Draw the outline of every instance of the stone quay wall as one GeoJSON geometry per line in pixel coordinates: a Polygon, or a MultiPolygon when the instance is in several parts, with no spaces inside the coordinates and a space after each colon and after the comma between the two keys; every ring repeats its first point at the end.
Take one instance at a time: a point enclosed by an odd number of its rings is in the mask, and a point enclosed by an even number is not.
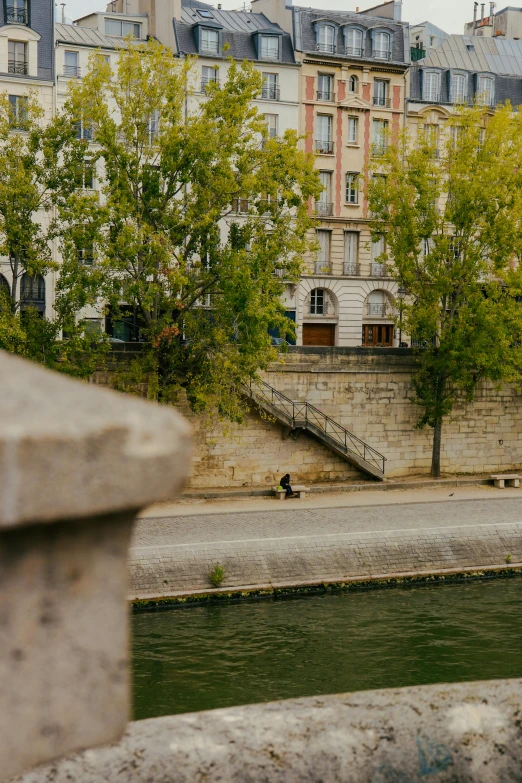
{"type": "MultiPolygon", "coordinates": [[[[298,348],[288,350],[281,363],[273,364],[263,376],[265,381],[294,400],[310,402],[387,457],[386,476],[390,478],[429,472],[431,462],[432,432],[429,428],[416,429],[420,410],[413,402],[415,395],[412,383],[415,359],[410,350],[392,349],[298,348]]],[[[183,410],[193,424],[195,443],[193,470],[189,485],[193,488],[215,487],[270,486],[287,471],[302,483],[335,482],[365,478],[354,468],[307,433],[289,434],[281,425],[262,417],[253,409],[245,426],[222,425],[205,417],[195,417],[183,410]]],[[[476,474],[517,469],[522,466],[522,396],[509,386],[497,389],[491,384],[481,384],[473,404],[456,407],[452,416],[444,424],[441,463],[443,472],[476,474]]]]}
{"type": "MultiPolygon", "coordinates": [[[[311,403],[386,456],[386,476],[390,478],[428,473],[431,463],[432,431],[428,428],[416,429],[421,409],[412,402],[416,394],[411,383],[416,359],[410,349],[378,349],[291,347],[280,361],[270,366],[263,376],[267,382],[293,400],[311,403]]],[[[289,433],[288,429],[252,408],[244,424],[223,423],[209,415],[193,415],[186,404],[178,407],[193,426],[194,446],[192,472],[188,487],[194,489],[214,488],[271,487],[286,471],[301,483],[342,482],[368,479],[311,435],[302,431],[289,433]]],[[[451,418],[444,423],[441,462],[443,473],[475,474],[522,469],[522,395],[509,385],[498,389],[487,383],[478,387],[475,401],[469,405],[456,407],[451,418]]],[[[97,373],[93,378],[94,383],[110,384],[111,370],[97,373]]],[[[133,355],[122,344],[117,358],[121,361],[133,355]]]]}
{"type": "Polygon", "coordinates": [[[196,595],[202,593],[296,587],[322,583],[341,583],[351,581],[367,581],[458,572],[477,572],[484,568],[498,570],[521,567],[522,563],[522,525],[514,523],[489,525],[458,526],[413,530],[396,530],[361,533],[342,533],[266,538],[252,538],[214,542],[131,546],[129,554],[130,588],[129,599],[140,600],[196,595]],[[219,591],[212,590],[209,574],[217,563],[225,567],[225,579],[219,591]]]}

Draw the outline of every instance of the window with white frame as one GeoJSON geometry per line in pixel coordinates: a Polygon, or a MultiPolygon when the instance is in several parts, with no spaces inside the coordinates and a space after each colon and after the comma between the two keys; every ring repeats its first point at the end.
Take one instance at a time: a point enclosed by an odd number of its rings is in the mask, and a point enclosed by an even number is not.
{"type": "Polygon", "coordinates": [[[438,155],[439,129],[438,125],[432,123],[424,124],[424,137],[426,145],[430,147],[433,154],[436,158],[438,155]]]}
{"type": "Polygon", "coordinates": [[[317,128],[316,147],[317,151],[326,154],[331,154],[333,151],[332,130],[333,122],[331,115],[322,115],[317,115],[317,128]]]}
{"type": "Polygon", "coordinates": [[[213,54],[219,54],[219,31],[214,29],[206,28],[201,28],[200,35],[200,47],[201,51],[213,54]]]}
{"type": "Polygon", "coordinates": [[[334,97],[333,92],[333,88],[334,80],[332,74],[318,74],[318,86],[317,99],[327,101],[333,101],[334,97]]]}
{"type": "Polygon", "coordinates": [[[27,44],[25,42],[10,40],[8,42],[8,73],[23,75],[27,74],[28,72],[27,44]]]}
{"type": "Polygon", "coordinates": [[[391,59],[391,35],[386,32],[376,31],[373,35],[373,57],[377,59],[382,59],[387,60],[391,59]]]}
{"type": "Polygon", "coordinates": [[[441,76],[440,72],[434,71],[423,71],[422,94],[422,100],[434,103],[439,102],[441,93],[441,76]]]}
{"type": "Polygon", "coordinates": [[[262,99],[273,100],[279,100],[280,91],[279,90],[278,78],[278,74],[274,73],[262,73],[263,80],[262,93],[262,99]]]}
{"type": "Polygon", "coordinates": [[[273,36],[261,35],[261,50],[260,54],[262,59],[270,59],[275,60],[279,59],[279,36],[273,36]]]}
{"type": "Polygon", "coordinates": [[[345,54],[358,57],[362,56],[363,52],[363,33],[360,29],[354,28],[345,28],[344,32],[345,36],[345,54]]]}
{"type": "Polygon", "coordinates": [[[219,73],[218,69],[212,66],[202,66],[202,76],[201,89],[203,93],[210,83],[219,83],[219,73]]]}
{"type": "Polygon", "coordinates": [[[477,80],[477,100],[485,105],[490,106],[494,105],[494,78],[490,76],[479,76],[477,80]]]}
{"type": "Polygon", "coordinates": [[[327,289],[317,288],[310,291],[309,302],[309,310],[311,315],[316,315],[335,316],[335,305],[330,293],[327,289]]]}
{"type": "Polygon", "coordinates": [[[350,116],[348,118],[348,144],[356,144],[358,139],[358,118],[350,116]]]}
{"type": "Polygon", "coordinates": [[[323,216],[331,216],[333,209],[331,190],[332,175],[331,171],[319,171],[319,177],[321,182],[322,188],[319,198],[315,205],[316,213],[323,216]]]}
{"type": "Polygon", "coordinates": [[[64,76],[76,77],[80,76],[79,59],[79,54],[77,51],[67,50],[64,53],[64,76]]]}
{"type": "Polygon", "coordinates": [[[28,96],[10,95],[8,97],[10,111],[9,122],[10,128],[14,130],[22,130],[26,127],[28,116],[28,96]]]}
{"type": "Polygon", "coordinates": [[[348,92],[353,93],[357,93],[358,91],[358,80],[357,76],[353,75],[352,74],[349,78],[348,83],[348,92]]]}
{"type": "Polygon", "coordinates": [[[453,73],[452,72],[450,80],[450,103],[463,103],[467,97],[467,87],[468,79],[467,74],[453,73]]]}
{"type": "Polygon", "coordinates": [[[317,35],[317,49],[324,52],[333,53],[336,51],[336,43],[337,29],[332,25],[322,24],[318,26],[317,35]]]}
{"type": "Polygon", "coordinates": [[[327,230],[317,230],[317,239],[319,246],[315,272],[320,274],[329,272],[330,266],[330,254],[331,232],[327,230]]]}
{"type": "Polygon", "coordinates": [[[383,265],[382,256],[385,250],[385,243],[384,236],[380,236],[373,239],[371,249],[372,274],[378,273],[377,267],[382,267],[383,265]]]}
{"type": "Polygon", "coordinates": [[[264,114],[266,122],[268,134],[269,138],[276,138],[278,134],[278,114],[264,114]]]}
{"type": "Polygon", "coordinates": [[[373,155],[383,155],[385,152],[387,147],[388,121],[381,119],[374,119],[372,125],[372,135],[373,155]]]}
{"type": "Polygon", "coordinates": [[[358,204],[358,192],[359,176],[360,176],[358,172],[346,172],[346,203],[351,204],[358,204]]]}
{"type": "Polygon", "coordinates": [[[349,231],[344,231],[344,266],[343,270],[345,275],[358,275],[359,232],[349,231]]]}
{"type": "Polygon", "coordinates": [[[374,105],[379,106],[385,107],[388,102],[388,81],[380,79],[374,79],[374,105]]]}
{"type": "Polygon", "coordinates": [[[131,36],[138,39],[141,37],[141,24],[139,23],[132,22],[115,19],[111,19],[105,18],[105,35],[121,37],[131,36]]]}

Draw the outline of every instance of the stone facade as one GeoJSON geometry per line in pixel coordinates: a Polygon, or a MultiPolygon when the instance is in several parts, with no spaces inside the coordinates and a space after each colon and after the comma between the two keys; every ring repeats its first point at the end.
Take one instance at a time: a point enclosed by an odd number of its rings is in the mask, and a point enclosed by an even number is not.
{"type": "MultiPolygon", "coordinates": [[[[415,393],[412,384],[414,358],[411,351],[403,349],[381,350],[302,347],[288,351],[283,363],[272,365],[264,376],[266,381],[292,399],[310,402],[386,456],[386,477],[428,473],[431,462],[432,433],[428,428],[415,429],[421,411],[412,403],[415,393]]],[[[270,486],[287,471],[304,482],[341,481],[362,477],[358,472],[305,432],[290,438],[281,425],[260,417],[253,411],[245,426],[221,425],[202,418],[192,417],[195,434],[195,451],[191,487],[212,487],[270,486]]],[[[441,464],[444,473],[481,473],[522,467],[522,421],[521,396],[511,387],[496,388],[488,384],[479,387],[475,401],[470,405],[456,407],[452,416],[444,423],[441,464]]]]}

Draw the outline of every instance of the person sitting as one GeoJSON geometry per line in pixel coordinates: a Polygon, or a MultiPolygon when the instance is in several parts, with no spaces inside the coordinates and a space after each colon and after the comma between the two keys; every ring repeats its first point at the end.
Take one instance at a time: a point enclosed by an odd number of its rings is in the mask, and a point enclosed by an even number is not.
{"type": "Polygon", "coordinates": [[[286,492],[286,497],[295,497],[298,493],[294,493],[290,484],[290,474],[285,474],[280,481],[280,485],[286,492]]]}

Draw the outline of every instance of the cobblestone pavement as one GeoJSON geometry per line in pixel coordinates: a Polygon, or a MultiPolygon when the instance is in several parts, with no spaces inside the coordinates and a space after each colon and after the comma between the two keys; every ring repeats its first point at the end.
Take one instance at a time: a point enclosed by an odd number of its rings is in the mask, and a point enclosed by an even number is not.
{"type": "Polygon", "coordinates": [[[405,574],[431,574],[454,570],[479,570],[483,568],[504,568],[522,564],[522,523],[520,498],[505,498],[405,504],[364,507],[306,509],[299,506],[299,500],[289,501],[281,511],[197,515],[142,519],[138,522],[130,554],[131,598],[146,598],[207,592],[211,589],[209,575],[217,562],[225,567],[224,589],[296,585],[322,581],[340,581],[353,578],[379,578],[405,574]]]}
{"type": "Polygon", "coordinates": [[[353,507],[302,509],[298,499],[289,499],[281,510],[209,514],[141,519],[137,522],[132,547],[177,546],[191,544],[230,541],[249,541],[263,539],[296,537],[301,538],[364,532],[419,530],[426,529],[473,525],[485,525],[522,522],[522,498],[502,498],[452,501],[448,496],[448,502],[402,504],[365,507],[353,507]]]}

